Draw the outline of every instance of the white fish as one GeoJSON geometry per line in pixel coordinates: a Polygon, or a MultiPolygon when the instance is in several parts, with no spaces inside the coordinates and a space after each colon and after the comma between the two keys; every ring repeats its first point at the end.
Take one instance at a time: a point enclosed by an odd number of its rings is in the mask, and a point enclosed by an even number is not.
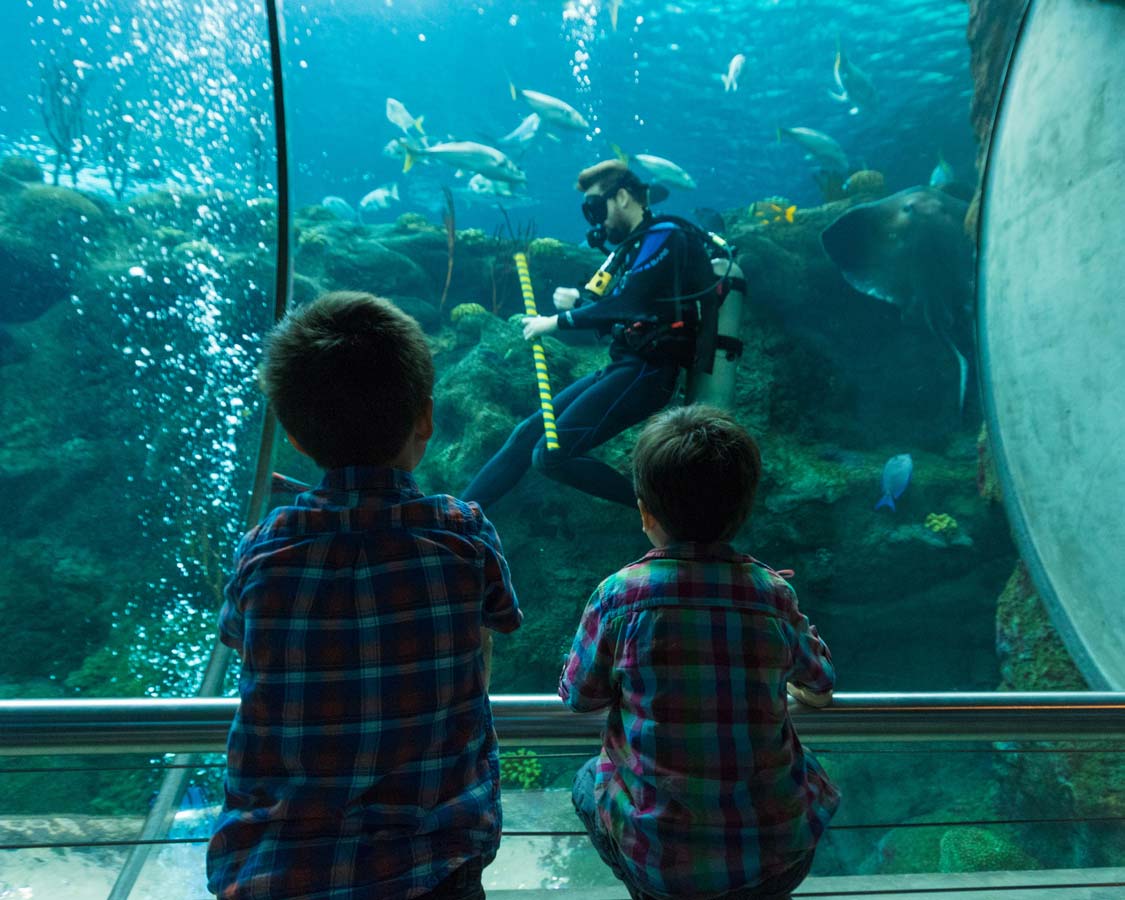
{"type": "Polygon", "coordinates": [[[520,149],[525,148],[535,137],[538,132],[542,120],[538,113],[533,112],[523,119],[519,126],[498,141],[501,145],[520,149]]]}
{"type": "Polygon", "coordinates": [[[721,77],[726,92],[737,91],[738,87],[738,80],[746,61],[746,57],[740,53],[732,57],[729,63],[727,73],[721,77]]]}
{"type": "Polygon", "coordinates": [[[529,90],[517,90],[512,83],[511,88],[512,99],[522,97],[534,111],[539,114],[541,121],[549,126],[557,126],[574,130],[586,131],[590,127],[588,121],[574,108],[564,101],[549,95],[529,90]]]}
{"type": "Polygon", "coordinates": [[[361,212],[386,209],[390,207],[393,203],[399,201],[400,197],[397,182],[389,186],[385,185],[371,191],[362,198],[359,207],[361,212]]]}
{"type": "Polygon", "coordinates": [[[817,160],[825,170],[843,173],[848,172],[848,159],[846,154],[836,141],[820,131],[803,127],[794,128],[778,128],[778,142],[783,136],[789,138],[804,150],[807,158],[817,160]]]}
{"type": "Polygon", "coordinates": [[[647,154],[635,154],[632,158],[651,174],[653,180],[668,186],[689,189],[693,189],[697,186],[692,176],[679,166],[673,162],[664,158],[647,154]]]}
{"type": "Polygon", "coordinates": [[[348,221],[355,221],[357,217],[355,210],[343,198],[334,195],[330,195],[322,198],[321,205],[327,209],[339,218],[348,221]]]}
{"type": "Polygon", "coordinates": [[[848,60],[842,49],[837,49],[833,70],[834,78],[839,93],[829,90],[829,95],[834,99],[850,106],[849,113],[853,115],[858,114],[862,108],[872,108],[877,102],[877,92],[869,76],[848,60]]]}
{"type": "Polygon", "coordinates": [[[503,181],[495,181],[487,178],[477,172],[468,182],[468,188],[470,192],[480,195],[501,196],[513,196],[511,184],[503,181]]]}
{"type": "Polygon", "coordinates": [[[421,135],[425,133],[422,127],[423,117],[414,117],[409,113],[404,104],[394,98],[388,97],[386,101],[386,116],[389,121],[401,129],[404,133],[408,133],[414,127],[421,135]]]}
{"type": "Polygon", "coordinates": [[[463,141],[439,143],[425,147],[414,146],[402,140],[405,156],[403,171],[407,173],[418,159],[433,159],[457,168],[479,173],[491,179],[517,183],[526,182],[526,176],[501,150],[475,142],[463,141]]]}

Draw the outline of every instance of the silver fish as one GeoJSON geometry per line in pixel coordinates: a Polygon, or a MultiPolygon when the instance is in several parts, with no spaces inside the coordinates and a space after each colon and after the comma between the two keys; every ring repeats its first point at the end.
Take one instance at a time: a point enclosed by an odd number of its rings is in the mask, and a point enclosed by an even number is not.
{"type": "Polygon", "coordinates": [[[526,175],[500,150],[480,143],[467,141],[446,142],[423,147],[412,145],[404,141],[403,146],[405,157],[403,172],[409,171],[418,159],[435,160],[459,169],[463,169],[481,174],[490,179],[516,183],[526,182],[526,175]]]}
{"type": "Polygon", "coordinates": [[[738,91],[738,80],[746,61],[746,57],[740,53],[732,57],[728,65],[728,69],[726,74],[722,76],[725,92],[738,91]]]}
{"type": "Polygon", "coordinates": [[[523,119],[519,126],[499,140],[499,144],[506,147],[523,149],[536,137],[540,127],[541,121],[539,114],[533,112],[523,119]]]}
{"type": "Polygon", "coordinates": [[[635,154],[632,158],[651,174],[654,181],[673,187],[688,189],[695,189],[697,186],[692,176],[677,164],[667,159],[647,154],[635,154]]]}
{"type": "Polygon", "coordinates": [[[589,129],[589,123],[574,107],[559,99],[549,95],[534,91],[526,90],[517,90],[513,84],[511,88],[513,100],[520,96],[540,117],[542,122],[549,126],[556,126],[574,130],[585,131],[589,129]]]}
{"type": "Polygon", "coordinates": [[[401,129],[404,133],[408,133],[412,128],[423,134],[422,122],[424,117],[414,117],[409,113],[404,104],[394,98],[388,97],[386,101],[386,116],[389,121],[401,129]]]}
{"type": "Polygon", "coordinates": [[[835,172],[846,173],[848,169],[848,159],[846,154],[835,140],[822,132],[810,128],[796,127],[794,128],[778,128],[778,142],[783,137],[787,137],[803,149],[807,158],[816,160],[824,169],[835,172]]]}
{"type": "Polygon", "coordinates": [[[838,48],[835,59],[833,73],[838,92],[828,91],[833,99],[850,106],[849,112],[853,115],[858,114],[862,109],[874,107],[879,99],[873,83],[869,76],[848,60],[843,50],[838,48]]]}
{"type": "Polygon", "coordinates": [[[361,199],[359,207],[361,212],[369,212],[388,208],[395,202],[400,201],[400,197],[397,182],[389,186],[385,185],[371,191],[361,199]]]}

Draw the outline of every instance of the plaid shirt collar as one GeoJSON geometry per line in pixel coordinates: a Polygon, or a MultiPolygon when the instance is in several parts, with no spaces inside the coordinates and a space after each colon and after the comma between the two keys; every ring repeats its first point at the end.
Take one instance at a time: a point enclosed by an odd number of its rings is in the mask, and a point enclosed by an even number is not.
{"type": "Polygon", "coordinates": [[[362,465],[344,467],[327,470],[315,491],[320,492],[392,492],[407,496],[419,497],[423,496],[411,472],[384,466],[372,466],[362,465]]]}
{"type": "Polygon", "coordinates": [[[664,547],[652,549],[636,562],[658,559],[666,559],[735,562],[750,562],[753,558],[735,551],[731,544],[724,542],[714,542],[708,543],[684,541],[671,543],[664,547]]]}

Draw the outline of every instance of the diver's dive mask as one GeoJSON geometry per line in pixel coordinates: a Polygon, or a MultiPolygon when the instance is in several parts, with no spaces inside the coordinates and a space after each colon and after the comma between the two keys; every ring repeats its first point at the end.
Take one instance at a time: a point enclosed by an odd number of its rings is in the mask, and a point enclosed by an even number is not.
{"type": "Polygon", "coordinates": [[[606,194],[593,194],[583,197],[582,210],[584,217],[588,223],[596,228],[603,225],[608,214],[608,199],[606,194]]]}

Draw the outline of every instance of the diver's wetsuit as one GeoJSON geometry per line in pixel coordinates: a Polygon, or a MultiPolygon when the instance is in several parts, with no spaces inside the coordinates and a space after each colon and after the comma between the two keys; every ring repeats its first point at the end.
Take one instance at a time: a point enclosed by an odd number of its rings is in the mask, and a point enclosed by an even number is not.
{"type": "Polygon", "coordinates": [[[547,451],[541,411],[535,412],[515,428],[502,448],[490,459],[460,496],[476,501],[486,508],[514,487],[531,463],[550,478],[602,498],[633,507],[636,501],[631,481],[613,468],[588,455],[589,451],[664,407],[672,399],[680,366],[689,364],[694,347],[696,296],[679,306],[674,299],[705,291],[715,280],[706,245],[674,223],[649,215],[622,243],[623,256],[611,289],[602,299],[584,289],[574,310],[559,313],[559,330],[594,329],[601,334],[613,333],[609,365],[576,381],[553,398],[560,448],[547,451]]]}

